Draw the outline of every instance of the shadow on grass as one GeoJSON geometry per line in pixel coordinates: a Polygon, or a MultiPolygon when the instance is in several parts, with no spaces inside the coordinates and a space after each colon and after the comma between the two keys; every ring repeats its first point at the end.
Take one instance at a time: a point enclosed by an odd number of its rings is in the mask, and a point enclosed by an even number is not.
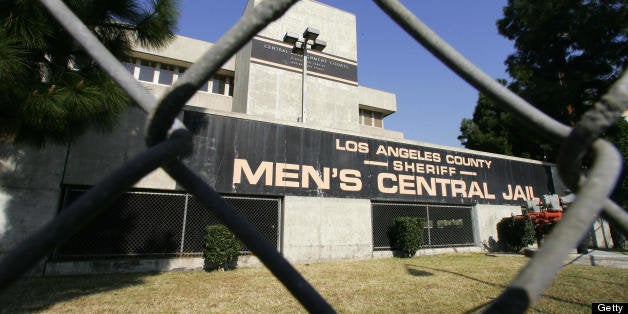
{"type": "Polygon", "coordinates": [[[108,274],[94,275],[27,278],[18,281],[5,290],[0,295],[0,303],[2,306],[0,312],[4,313],[45,311],[55,304],[90,295],[102,293],[108,293],[112,291],[132,286],[145,284],[145,277],[156,275],[158,273],[126,273],[122,274],[108,274]]]}
{"type": "Polygon", "coordinates": [[[624,282],[616,282],[601,280],[592,278],[588,278],[580,276],[562,274],[560,275],[564,277],[575,278],[579,280],[587,281],[591,281],[596,283],[600,283],[612,285],[616,285],[620,287],[626,288],[627,292],[628,290],[628,285],[624,282]]]}
{"type": "MultiPolygon", "coordinates": [[[[502,291],[508,287],[505,285],[496,283],[477,278],[464,274],[444,269],[435,268],[426,266],[422,266],[410,265],[406,264],[406,268],[413,267],[416,271],[420,268],[431,270],[437,272],[442,272],[462,277],[469,280],[475,281],[482,284],[498,288],[502,290],[502,291]]],[[[545,294],[541,296],[555,301],[561,302],[583,306],[588,308],[590,305],[589,303],[585,303],[577,302],[560,298],[545,294]]],[[[488,305],[489,303],[483,304],[475,308],[468,311],[469,312],[474,312],[488,305]]]]}
{"type": "Polygon", "coordinates": [[[406,271],[409,273],[407,274],[418,277],[422,277],[433,276],[433,273],[417,269],[416,270],[417,266],[405,264],[406,271]]]}

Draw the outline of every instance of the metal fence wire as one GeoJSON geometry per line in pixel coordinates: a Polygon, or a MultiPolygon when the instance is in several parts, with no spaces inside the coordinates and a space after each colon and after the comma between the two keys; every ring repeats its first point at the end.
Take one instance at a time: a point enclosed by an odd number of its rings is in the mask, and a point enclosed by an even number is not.
{"type": "MultiPolygon", "coordinates": [[[[335,312],[319,294],[279,253],[273,243],[269,243],[250,223],[216,192],[179,160],[191,152],[191,136],[185,127],[176,117],[198,88],[259,31],[286,12],[297,0],[265,0],[245,15],[196,62],[164,97],[158,100],[141,86],[115,58],[60,0],[39,0],[56,19],[83,47],[91,56],[130,96],[149,116],[146,140],[149,148],[113,172],[58,215],[47,225],[35,233],[7,255],[0,265],[0,289],[5,288],[47,254],[58,244],[68,239],[114,199],[154,169],[161,167],[229,227],[283,284],[309,312],[335,312]]],[[[621,156],[614,146],[598,137],[615,122],[628,107],[628,75],[624,74],[613,86],[573,128],[564,125],[544,114],[481,71],[435,34],[397,0],[375,0],[376,4],[417,41],[470,84],[522,119],[523,123],[561,144],[561,152],[557,162],[561,178],[573,191],[577,191],[577,198],[545,244],[494,302],[486,308],[486,312],[522,312],[541,297],[542,293],[552,282],[568,253],[588,231],[597,214],[603,210],[621,225],[624,232],[628,231],[628,214],[620,207],[608,199],[617,181],[621,168],[621,156]],[[586,174],[580,172],[580,165],[583,157],[589,150],[594,154],[594,162],[586,174]]]]}
{"type": "MultiPolygon", "coordinates": [[[[96,258],[123,256],[198,256],[203,254],[204,248],[206,226],[220,224],[220,220],[191,194],[178,192],[136,192],[124,193],[95,219],[70,238],[55,251],[53,258],[57,260],[96,258]]],[[[279,248],[279,224],[281,204],[280,199],[275,198],[222,196],[239,213],[243,216],[262,234],[265,239],[279,248]]],[[[63,210],[85,193],[85,190],[68,188],[65,193],[63,210]]],[[[246,247],[243,253],[250,252],[246,247]]]]}
{"type": "Polygon", "coordinates": [[[373,246],[374,250],[390,250],[391,246],[388,234],[390,226],[392,227],[393,219],[399,217],[419,217],[424,218],[426,223],[423,232],[424,248],[467,246],[474,245],[473,226],[470,206],[422,204],[375,202],[372,205],[372,222],[373,246]]]}

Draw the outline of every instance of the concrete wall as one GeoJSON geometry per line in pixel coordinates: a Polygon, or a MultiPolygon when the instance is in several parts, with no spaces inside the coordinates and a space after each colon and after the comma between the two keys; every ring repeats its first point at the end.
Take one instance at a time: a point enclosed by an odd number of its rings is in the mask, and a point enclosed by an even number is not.
{"type": "Polygon", "coordinates": [[[382,91],[362,86],[358,86],[358,102],[360,106],[382,112],[386,115],[393,113],[397,111],[396,100],[396,95],[392,93],[382,91]]]}
{"type": "Polygon", "coordinates": [[[319,127],[326,127],[359,132],[359,111],[358,106],[355,100],[357,97],[357,88],[351,85],[309,76],[308,79],[306,111],[306,124],[319,127]]]}
{"type": "MultiPolygon", "coordinates": [[[[182,61],[185,63],[180,63],[174,62],[177,65],[188,65],[195,62],[208,50],[214,45],[208,42],[203,41],[183,36],[177,35],[170,44],[162,48],[158,49],[151,48],[138,45],[132,48],[140,55],[145,54],[153,56],[152,60],[160,61],[169,60],[182,61]]],[[[235,71],[235,58],[231,58],[221,67],[225,70],[235,71]]],[[[168,62],[168,63],[173,64],[173,62],[168,62]]]]}
{"type": "Polygon", "coordinates": [[[251,115],[293,122],[297,122],[297,118],[301,116],[301,74],[293,72],[258,64],[249,64],[249,74],[248,89],[245,93],[246,97],[246,113],[251,115]]]}
{"type": "MultiPolygon", "coordinates": [[[[194,94],[186,104],[186,105],[214,110],[225,111],[232,111],[233,98],[230,96],[210,93],[208,92],[201,92],[199,91],[194,94]]],[[[158,98],[162,97],[162,96],[173,87],[170,86],[140,82],[145,88],[158,98]]]]}
{"type": "Polygon", "coordinates": [[[39,149],[22,145],[1,144],[0,149],[0,259],[7,252],[23,241],[45,224],[49,222],[57,213],[60,195],[60,185],[66,153],[66,146],[48,144],[45,148],[39,149]]]}
{"type": "MultiPolygon", "coordinates": [[[[259,64],[250,64],[247,96],[246,113],[251,115],[288,121],[296,122],[301,115],[302,91],[302,74],[259,64]]],[[[315,127],[333,128],[358,132],[358,117],[357,90],[355,86],[316,77],[308,76],[307,81],[306,103],[305,108],[305,125],[315,127]]]]}
{"type": "Polygon", "coordinates": [[[240,113],[246,113],[247,111],[250,70],[251,44],[250,42],[242,48],[236,55],[236,70],[234,76],[234,87],[232,111],[240,113]]]}
{"type": "MultiPolygon", "coordinates": [[[[312,27],[320,31],[320,35],[318,39],[326,41],[327,45],[324,51],[325,53],[351,60],[357,61],[357,53],[356,18],[354,14],[344,11],[338,9],[316,1],[299,1],[291,7],[285,15],[262,30],[259,35],[281,41],[286,32],[294,33],[301,35],[307,27],[312,27]]],[[[251,0],[257,5],[263,0],[251,0]]]]}
{"type": "Polygon", "coordinates": [[[372,257],[371,205],[369,200],[359,199],[350,199],[303,197],[286,196],[284,201],[282,247],[281,251],[286,258],[295,262],[318,261],[336,259],[363,259],[372,257]]]}
{"type": "MultiPolygon", "coordinates": [[[[337,259],[357,259],[373,257],[372,247],[371,202],[367,199],[326,198],[286,196],[283,203],[281,251],[286,257],[296,262],[337,259]]],[[[66,147],[51,146],[42,151],[22,147],[14,148],[3,147],[0,176],[0,224],[1,230],[0,253],[4,252],[35,229],[55,216],[61,194],[60,185],[66,154],[66,147]]],[[[137,154],[145,150],[144,137],[145,114],[136,108],[131,108],[120,120],[117,128],[109,134],[88,133],[71,145],[67,154],[68,162],[63,180],[64,184],[92,186],[117,167],[137,154]]],[[[488,250],[494,250],[497,239],[496,225],[502,218],[521,213],[519,206],[496,205],[476,205],[472,208],[475,227],[475,242],[488,250]]],[[[176,182],[161,170],[156,170],[137,183],[134,187],[171,190],[176,188],[176,182]]],[[[212,113],[251,119],[249,115],[218,111],[212,113]]],[[[604,227],[597,227],[598,239],[611,238],[605,233],[600,233],[604,227]]],[[[278,119],[269,119],[258,117],[252,119],[277,123],[278,119]]],[[[331,127],[321,130],[335,131],[331,127]]],[[[301,125],[293,121],[292,125],[301,125]]]]}
{"type": "MultiPolygon", "coordinates": [[[[136,107],[131,107],[121,117],[116,128],[112,132],[105,135],[93,132],[88,132],[71,145],[65,177],[63,183],[74,185],[94,185],[118,167],[141,152],[147,149],[144,141],[146,114],[136,107]]],[[[170,178],[161,168],[152,172],[137,183],[134,187],[164,189],[174,189],[177,182],[170,178]]]]}
{"type": "MultiPolygon", "coordinates": [[[[302,99],[302,72],[295,72],[250,62],[251,47],[247,45],[237,55],[234,100],[234,111],[266,118],[271,118],[295,123],[301,117],[302,99]]],[[[308,26],[320,30],[319,38],[328,42],[324,52],[331,55],[357,61],[356,19],[354,15],[315,1],[299,1],[285,15],[262,30],[258,35],[281,41],[285,33],[290,32],[300,35],[308,26]]],[[[358,86],[316,77],[311,75],[306,78],[305,124],[314,127],[320,127],[359,132],[358,117],[358,86]]],[[[247,11],[260,2],[251,0],[247,7],[247,11]]]]}
{"type": "Polygon", "coordinates": [[[473,215],[476,222],[476,242],[480,244],[485,249],[489,251],[498,250],[497,243],[498,239],[496,225],[503,218],[521,214],[521,210],[520,206],[500,205],[486,205],[476,204],[473,208],[473,215]]]}
{"type": "Polygon", "coordinates": [[[399,139],[403,139],[404,135],[402,132],[390,130],[382,128],[370,126],[363,125],[359,125],[359,133],[362,135],[381,138],[392,139],[392,140],[399,139]]]}

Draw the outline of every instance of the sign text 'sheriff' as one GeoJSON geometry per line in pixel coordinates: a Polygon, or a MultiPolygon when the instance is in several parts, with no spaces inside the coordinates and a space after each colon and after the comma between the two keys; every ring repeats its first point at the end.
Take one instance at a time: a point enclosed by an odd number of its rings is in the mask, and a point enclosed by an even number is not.
{"type": "Polygon", "coordinates": [[[197,130],[195,137],[195,153],[188,161],[189,165],[204,176],[219,192],[270,195],[291,195],[450,203],[520,204],[525,200],[554,192],[550,166],[537,162],[530,162],[394,142],[256,121],[216,116],[186,111],[185,118],[186,124],[197,130]]]}

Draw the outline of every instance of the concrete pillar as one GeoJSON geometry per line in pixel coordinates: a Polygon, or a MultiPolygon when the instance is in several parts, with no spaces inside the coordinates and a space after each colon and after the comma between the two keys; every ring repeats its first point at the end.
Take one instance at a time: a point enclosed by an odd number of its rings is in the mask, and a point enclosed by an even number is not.
{"type": "Polygon", "coordinates": [[[361,199],[352,199],[309,197],[286,196],[284,200],[282,252],[290,261],[301,262],[340,259],[363,259],[372,257],[372,245],[371,206],[369,200],[361,199]]]}

